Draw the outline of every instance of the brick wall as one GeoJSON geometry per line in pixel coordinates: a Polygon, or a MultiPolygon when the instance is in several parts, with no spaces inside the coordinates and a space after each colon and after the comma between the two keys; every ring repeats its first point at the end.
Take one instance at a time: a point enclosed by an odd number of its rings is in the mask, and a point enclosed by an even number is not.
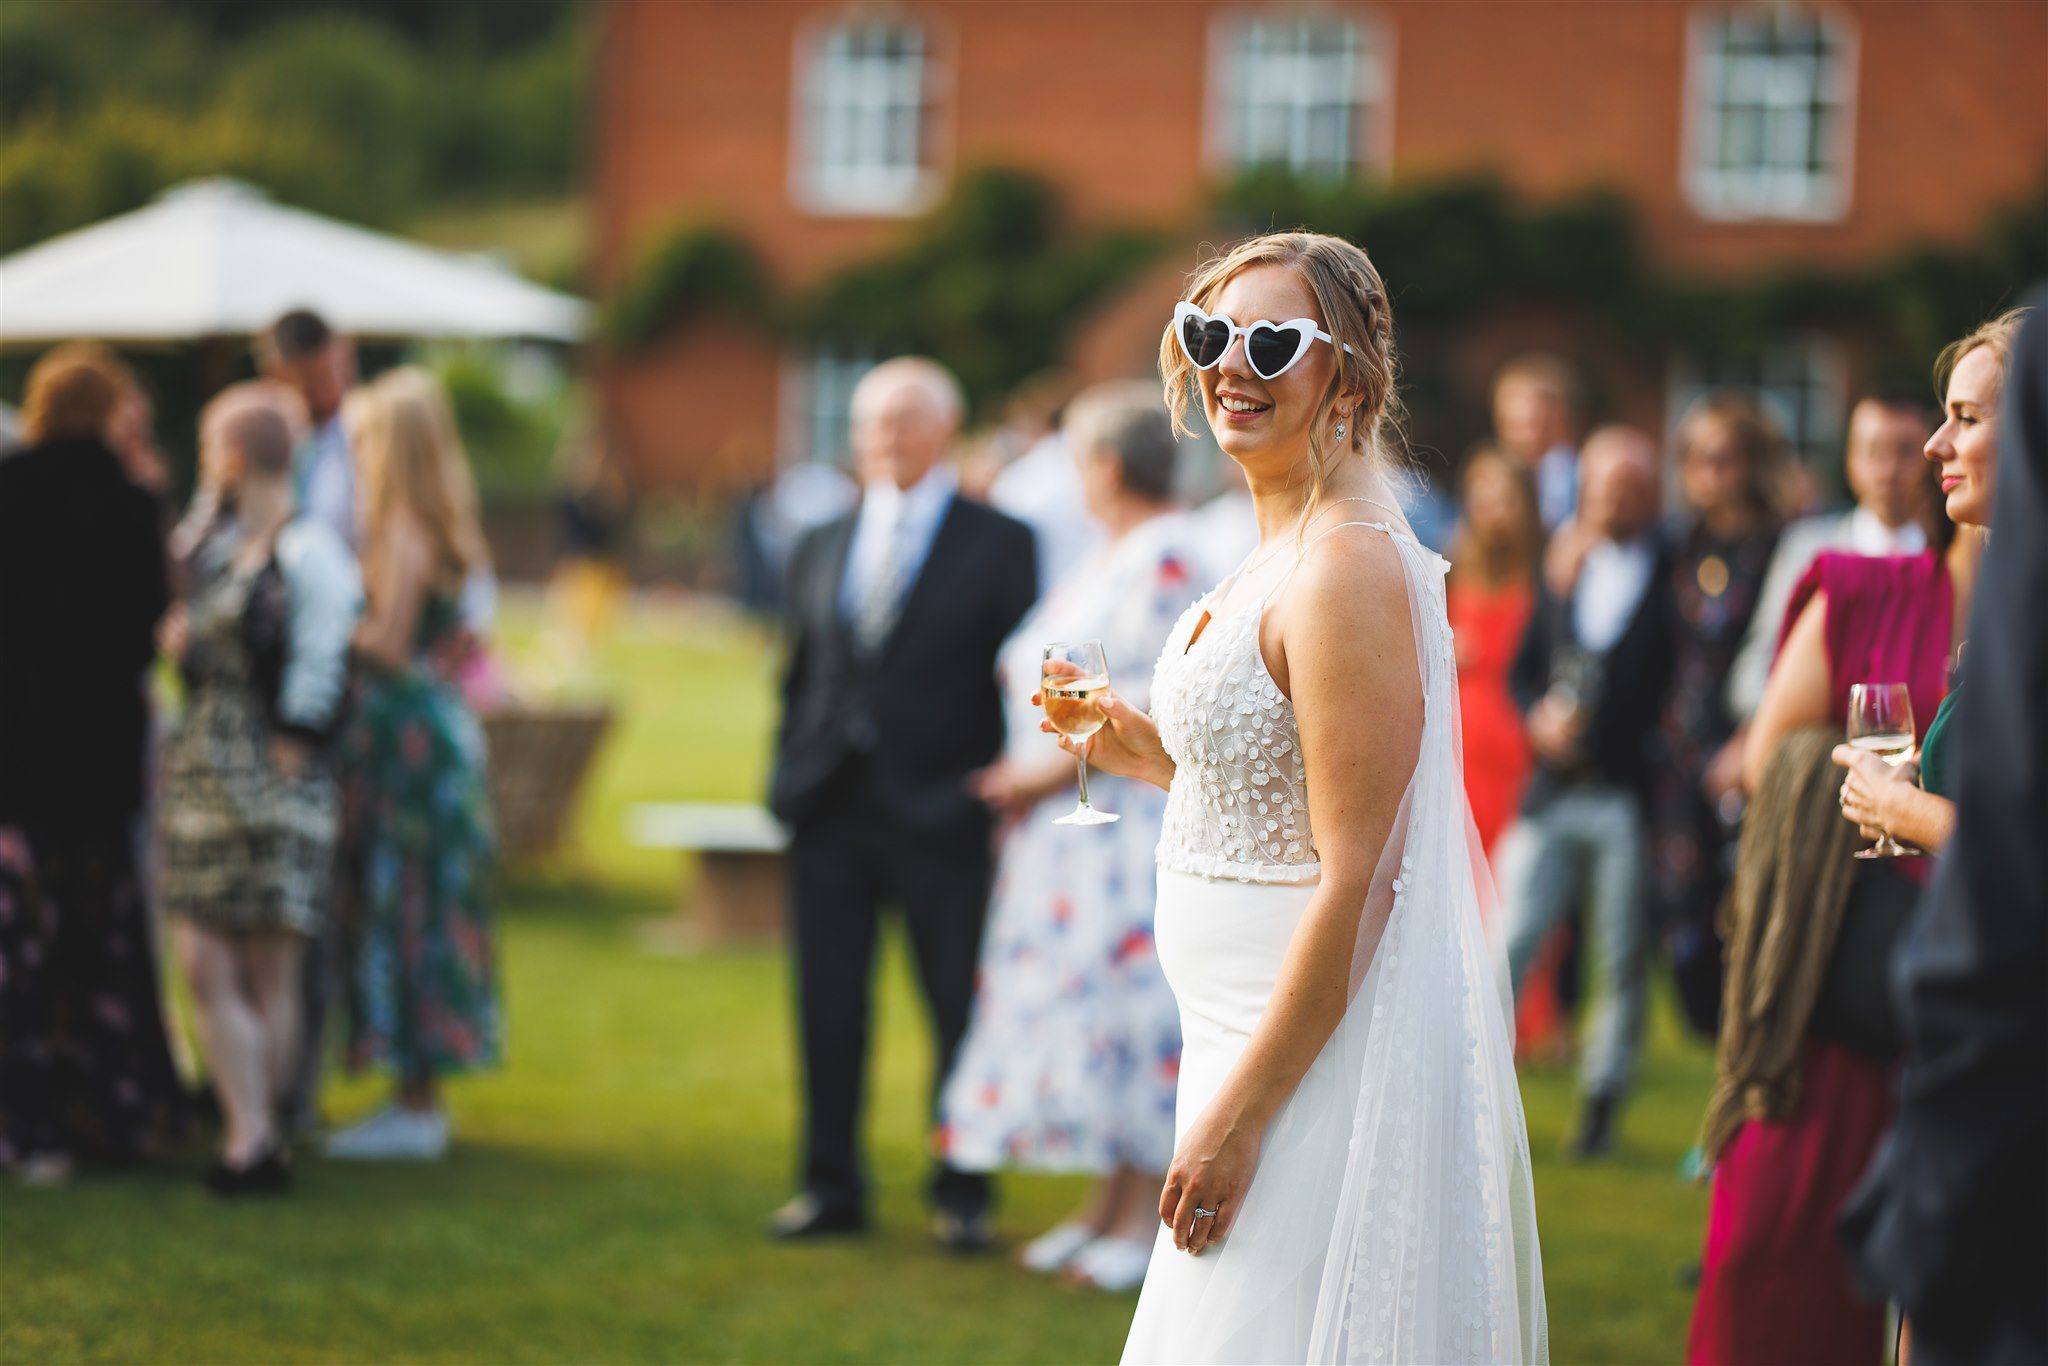
{"type": "MultiPolygon", "coordinates": [[[[1650,250],[1663,264],[1708,273],[1743,273],[1784,261],[1839,264],[1871,260],[1917,240],[1967,241],[1987,212],[2036,186],[2048,161],[2048,6],[2032,0],[1949,0],[1941,4],[1840,0],[1827,9],[1849,19],[1857,44],[1850,204],[1838,222],[1721,223],[1699,217],[1681,192],[1688,24],[1698,6],[1678,0],[1388,1],[1325,7],[1365,17],[1385,39],[1391,84],[1388,174],[1401,181],[1485,168],[1539,197],[1601,184],[1624,189],[1637,204],[1650,250]]],[[[851,13],[902,13],[925,24],[942,77],[928,127],[942,172],[985,161],[1021,165],[1056,182],[1073,211],[1089,219],[1170,225],[1191,222],[1216,171],[1205,150],[1209,47],[1216,17],[1267,10],[1192,0],[1001,3],[937,0],[883,7],[824,3],[699,4],[683,0],[611,0],[598,80],[597,239],[600,278],[613,279],[651,234],[682,217],[715,216],[745,233],[783,283],[807,281],[890,240],[898,218],[818,216],[791,197],[792,83],[800,32],[851,13]]],[[[773,471],[781,359],[763,344],[709,330],[685,334],[604,373],[605,404],[616,439],[645,479],[732,487],[773,471]]],[[[1115,373],[1143,363],[1172,271],[1137,282],[1078,346],[1082,373],[1115,373]]]]}

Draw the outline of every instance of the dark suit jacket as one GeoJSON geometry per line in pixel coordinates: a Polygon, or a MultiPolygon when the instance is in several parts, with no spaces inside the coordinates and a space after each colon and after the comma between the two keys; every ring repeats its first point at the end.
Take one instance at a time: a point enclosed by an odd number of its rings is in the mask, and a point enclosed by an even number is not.
{"type": "Polygon", "coordinates": [[[147,715],[143,678],[155,655],[155,627],[166,606],[167,580],[164,547],[155,501],[127,479],[112,452],[95,440],[49,441],[0,461],[0,823],[101,824],[125,820],[141,808],[147,715]]]}
{"type": "Polygon", "coordinates": [[[2048,1362],[2048,713],[2048,349],[2048,291],[2037,291],[2006,380],[1993,530],[1968,623],[1968,672],[1956,706],[1957,825],[1935,879],[1893,960],[1893,984],[1905,1045],[1894,1125],[1847,1209],[1843,1227],[1852,1265],[1867,1291],[1897,1299],[1912,1323],[1915,1364],[2048,1362]]]}
{"type": "Polygon", "coordinates": [[[860,801],[867,812],[920,836],[984,838],[990,826],[986,809],[965,787],[966,776],[996,759],[1004,739],[1003,708],[994,675],[995,653],[1035,599],[1037,580],[1033,536],[1023,524],[957,495],[943,517],[890,636],[872,658],[863,656],[839,605],[859,510],[807,534],[792,553],[786,602],[792,648],[783,682],[784,707],[771,795],[773,812],[794,829],[823,814],[848,763],[860,761],[863,783],[849,799],[860,801]]]}
{"type": "MultiPolygon", "coordinates": [[[[1599,680],[1590,697],[1591,715],[1581,743],[1581,761],[1563,770],[1537,760],[1522,808],[1534,812],[1570,787],[1593,784],[1622,787],[1646,796],[1652,771],[1654,737],[1672,680],[1675,620],[1672,590],[1673,557],[1670,548],[1660,537],[1650,578],[1637,608],[1620,637],[1593,666],[1599,680]]],[[[1517,704],[1526,714],[1551,687],[1561,654],[1577,648],[1571,601],[1554,597],[1539,581],[1536,603],[1508,680],[1517,704]]]]}

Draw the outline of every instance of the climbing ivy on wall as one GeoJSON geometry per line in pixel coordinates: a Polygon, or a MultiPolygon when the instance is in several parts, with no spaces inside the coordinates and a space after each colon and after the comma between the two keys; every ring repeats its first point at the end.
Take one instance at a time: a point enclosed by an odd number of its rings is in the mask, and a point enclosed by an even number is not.
{"type": "Polygon", "coordinates": [[[1711,354],[1757,348],[1805,328],[1851,329],[1869,346],[1884,382],[1922,381],[1934,351],[2048,275],[2048,171],[2038,191],[1992,217],[1967,245],[1916,247],[1870,265],[1846,268],[1792,266],[1734,279],[1692,277],[1653,267],[1641,249],[1635,211],[1623,195],[1598,191],[1552,201],[1525,201],[1491,178],[1464,178],[1412,185],[1306,179],[1280,171],[1252,172],[1217,189],[1193,231],[1079,227],[1065,219],[1055,189],[1027,172],[988,168],[963,175],[948,199],[879,253],[795,290],[778,287],[744,238],[711,222],[688,223],[664,235],[615,289],[608,303],[609,336],[623,350],[647,346],[688,321],[716,317],[759,319],[767,335],[792,346],[837,342],[939,355],[957,371],[982,414],[1025,380],[1059,364],[1079,322],[1174,242],[1196,235],[1215,242],[1282,227],[1307,226],[1365,244],[1390,283],[1399,324],[1427,334],[1512,306],[1539,302],[1579,309],[1634,345],[1711,354]]]}

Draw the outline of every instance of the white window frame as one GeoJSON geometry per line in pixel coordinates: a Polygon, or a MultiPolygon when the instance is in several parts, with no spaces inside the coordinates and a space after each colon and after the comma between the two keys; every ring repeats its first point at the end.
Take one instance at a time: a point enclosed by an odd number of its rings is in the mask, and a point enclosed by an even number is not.
{"type": "Polygon", "coordinates": [[[1692,404],[1708,392],[1730,390],[1751,395],[1780,427],[1793,454],[1811,466],[1839,456],[1845,436],[1850,394],[1850,366],[1845,348],[1839,340],[1822,333],[1796,333],[1769,343],[1753,358],[1758,377],[1754,383],[1713,373],[1714,367],[1697,355],[1678,354],[1671,365],[1666,414],[1667,447],[1675,471],[1677,427],[1692,404]],[[1793,411],[1790,395],[1799,393],[1799,411],[1793,411]]]}
{"type": "Polygon", "coordinates": [[[790,163],[790,193],[799,207],[818,215],[889,216],[916,214],[934,204],[940,188],[938,112],[941,92],[939,51],[933,26],[897,12],[855,13],[799,27],[793,57],[790,163]],[[879,34],[909,37],[915,49],[907,56],[884,58],[872,50],[879,34]],[[889,145],[908,137],[909,147],[889,145]],[[866,40],[867,51],[854,51],[866,40]]]}
{"type": "Polygon", "coordinates": [[[1859,60],[1858,32],[1852,20],[1836,11],[1781,4],[1721,6],[1696,11],[1689,20],[1681,178],[1683,193],[1697,214],[1712,221],[1840,222],[1852,201],[1859,60]],[[1835,55],[1805,75],[1798,68],[1807,59],[1784,54],[1731,58],[1725,42],[1731,24],[1776,26],[1792,20],[1814,24],[1835,55]],[[1722,167],[1722,138],[1731,80],[1762,113],[1758,136],[1765,141],[1763,161],[1753,166],[1722,167]],[[1786,144],[1804,132],[1808,146],[1819,139],[1822,169],[1791,165],[1786,144]],[[1819,119],[1830,120],[1826,129],[1812,128],[1819,119]]]}
{"type": "Polygon", "coordinates": [[[850,468],[850,402],[855,385],[881,358],[878,350],[872,346],[821,344],[786,358],[781,373],[778,431],[778,464],[783,468],[806,463],[822,463],[838,468],[850,468]]]}
{"type": "Polygon", "coordinates": [[[1264,9],[1228,11],[1216,17],[1210,28],[1207,140],[1210,163],[1226,172],[1278,165],[1304,175],[1347,177],[1364,170],[1385,169],[1391,162],[1395,69],[1392,26],[1375,15],[1319,7],[1278,6],[1264,9]],[[1350,48],[1335,54],[1288,51],[1266,54],[1266,93],[1279,92],[1281,97],[1257,101],[1279,111],[1288,124],[1283,135],[1286,145],[1279,156],[1253,152],[1247,124],[1247,51],[1257,34],[1286,34],[1299,38],[1318,25],[1348,30],[1350,48]],[[1341,162],[1324,162],[1311,157],[1309,122],[1317,108],[1327,108],[1340,96],[1349,103],[1341,162]]]}

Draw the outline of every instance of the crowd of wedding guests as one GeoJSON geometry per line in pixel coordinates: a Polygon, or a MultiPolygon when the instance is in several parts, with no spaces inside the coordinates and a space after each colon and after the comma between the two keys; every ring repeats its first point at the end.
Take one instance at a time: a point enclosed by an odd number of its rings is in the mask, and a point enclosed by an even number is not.
{"type": "Polygon", "coordinates": [[[446,396],[430,373],[404,366],[359,385],[351,345],[311,311],[285,314],[258,341],[260,378],[226,387],[200,415],[197,492],[168,536],[148,399],[134,372],[109,349],[84,342],[55,347],[27,375],[21,449],[0,458],[0,768],[0,1161],[29,1184],[60,1184],[82,1165],[134,1163],[161,1154],[215,1109],[220,1143],[204,1181],[224,1197],[288,1188],[292,1142],[316,1138],[331,1158],[434,1160],[450,1142],[441,1078],[493,1062],[501,1042],[490,897],[493,856],[482,733],[462,685],[488,628],[490,573],[472,478],[446,396]],[[394,1080],[390,1105],[321,1136],[320,1089],[331,1042],[353,1068],[384,1068],[394,1080]],[[206,1083],[188,1095],[173,1063],[158,972],[168,957],[189,989],[206,1083]],[[160,666],[176,703],[156,709],[160,666]]]}
{"type": "MultiPolygon", "coordinates": [[[[1698,1155],[1713,1191],[1690,1354],[1698,1362],[1879,1359],[1886,1293],[1915,1308],[1898,1283],[1852,1263],[1836,1226],[1917,1064],[1888,984],[1902,934],[1936,859],[1854,860],[1859,842],[1885,830],[1940,856],[1956,827],[1958,661],[1991,522],[2000,398],[2025,309],[1991,320],[1943,353],[1935,395],[1870,393],[1848,420],[1840,507],[1814,506],[1817,480],[1763,406],[1739,392],[1708,392],[1678,417],[1668,441],[1626,424],[1589,422],[1579,373],[1559,355],[1516,357],[1493,383],[1494,435],[1463,460],[1449,518],[1418,482],[1410,523],[1446,554],[1470,804],[1499,889],[1494,923],[1528,1059],[1577,1059],[1582,1100],[1566,1156],[1592,1162],[1616,1151],[1643,1046],[1653,973],[1667,969],[1681,1017],[1719,1052],[1698,1155]],[[1853,683],[1905,682],[1919,723],[1917,769],[1844,746],[1853,683]]],[[[1160,395],[1152,383],[1110,384],[1026,413],[983,460],[950,464],[963,409],[958,384],[933,361],[904,357],[875,369],[854,393],[851,442],[858,485],[796,537],[785,589],[792,641],[774,795],[791,835],[806,1124],[798,1194],[770,1222],[780,1238],[859,1232],[868,1218],[858,1135],[877,913],[901,904],[935,1025],[934,1234],[951,1249],[990,1243],[994,1171],[1086,1172],[1096,1181],[1079,1207],[1020,1251],[1027,1268],[1122,1290],[1143,1279],[1172,1141],[1177,1016],[1151,942],[1159,792],[1097,776],[1089,800],[1122,816],[1114,825],[1056,825],[1075,805],[1076,771],[1043,735],[1033,698],[1046,645],[1100,640],[1119,696],[1142,709],[1155,658],[1181,617],[1253,547],[1249,510],[1237,495],[1192,508],[1160,395]]],[[[1914,1197],[1884,1190],[1881,1164],[1855,1208],[1914,1197]]]]}
{"type": "MultiPolygon", "coordinates": [[[[1492,925],[1529,1060],[1577,1059],[1582,1105],[1566,1154],[1590,1162],[1617,1150],[1643,1046],[1653,972],[1667,968],[1683,1019],[1718,1051],[1699,1154],[1713,1186],[1689,1356],[1699,1362],[1878,1359],[1890,1295],[1937,1361],[2041,1342],[1973,1304],[2043,1279],[2039,1241],[2003,1239],[1973,1263],[1954,1240],[2042,1202],[2038,1014],[2039,925],[2000,918],[1997,887],[2041,899],[2040,663],[2043,342],[2022,308],[1985,322],[1939,358],[1936,398],[1873,392],[1853,406],[1841,470],[1846,504],[1821,511],[1769,412],[1742,394],[1709,392],[1678,417],[1669,438],[1591,417],[1574,365],[1554,354],[1511,359],[1492,384],[1492,438],[1466,454],[1450,490],[1414,484],[1410,525],[1445,557],[1471,814],[1499,891],[1492,925]],[[1904,684],[1916,757],[1899,767],[1849,745],[1855,687],[1904,684]],[[1927,857],[1855,859],[1878,836],[1901,838],[1927,857]],[[1961,712],[1964,643],[1985,702],[1961,712]]],[[[220,1148],[205,1180],[223,1195],[284,1188],[292,1142],[318,1132],[323,1059],[389,1071],[392,1103],[323,1139],[336,1159],[436,1159],[450,1142],[442,1079],[495,1061],[500,1045],[483,741],[469,692],[488,630],[493,586],[471,476],[446,396],[426,371],[402,366],[360,385],[348,341],[302,310],[262,336],[259,378],[220,392],[200,417],[198,489],[168,536],[147,394],[109,350],[60,346],[29,373],[20,449],[0,461],[0,1159],[27,1182],[62,1182],[78,1164],[145,1160],[210,1103],[219,1110],[220,1148]],[[189,986],[208,1085],[187,1095],[165,1034],[159,953],[189,986]],[[176,708],[152,710],[159,666],[175,677],[176,708]]],[[[865,1229],[870,1187],[859,1138],[879,922],[900,908],[934,1029],[933,1233],[950,1249],[987,1248],[1000,1169],[1087,1173],[1087,1197],[1021,1250],[1029,1269],[1121,1291],[1144,1277],[1173,1141],[1179,1019],[1151,940],[1161,792],[1098,776],[1089,799],[1116,823],[1068,825],[1079,774],[1042,733],[1034,697],[1046,645],[1099,640],[1121,703],[1143,709],[1154,662],[1181,619],[1254,548],[1242,493],[1191,506],[1189,459],[1151,382],[1026,394],[980,461],[956,462],[966,404],[957,380],[934,360],[901,356],[870,371],[851,399],[852,481],[816,477],[749,510],[790,633],[771,804],[788,829],[804,1111],[798,1191],[769,1226],[786,1239],[865,1229]]]]}

